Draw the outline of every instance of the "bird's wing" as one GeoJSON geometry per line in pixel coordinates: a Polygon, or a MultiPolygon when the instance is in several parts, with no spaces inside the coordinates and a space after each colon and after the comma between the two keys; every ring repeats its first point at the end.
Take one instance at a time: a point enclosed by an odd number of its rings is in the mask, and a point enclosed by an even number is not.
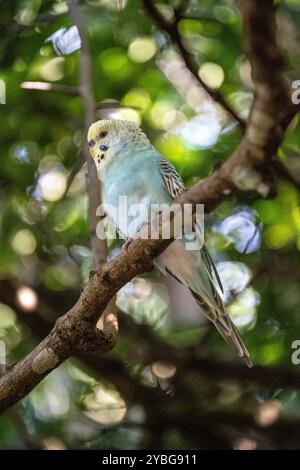
{"type": "MultiPolygon", "coordinates": [[[[248,352],[237,330],[226,311],[219,293],[218,288],[223,292],[222,285],[215,266],[207,249],[204,243],[203,227],[195,224],[195,228],[198,240],[202,241],[201,256],[202,266],[201,271],[204,269],[203,274],[199,271],[194,273],[198,278],[199,284],[205,277],[205,271],[211,284],[211,296],[207,297],[204,293],[205,289],[199,289],[191,288],[187,280],[181,279],[167,267],[163,267],[163,270],[167,270],[172,276],[189,288],[192,294],[206,316],[215,326],[227,342],[238,352],[239,356],[243,358],[246,364],[250,367],[252,366],[251,360],[248,352]],[[202,291],[202,295],[198,294],[202,291]]],[[[180,176],[173,165],[162,157],[161,155],[157,154],[157,157],[160,173],[167,189],[172,198],[178,197],[185,189],[184,185],[180,176]]]]}
{"type": "Polygon", "coordinates": [[[157,154],[157,159],[160,173],[163,179],[167,189],[172,198],[178,197],[181,193],[185,191],[185,187],[183,182],[174,165],[165,159],[159,154],[157,154]]]}
{"type": "MultiPolygon", "coordinates": [[[[185,191],[185,187],[183,182],[174,165],[170,162],[157,153],[156,156],[159,166],[159,170],[164,182],[167,189],[172,198],[176,199],[175,198],[185,191]]],[[[204,237],[203,230],[201,226],[195,224],[194,227],[196,230],[197,237],[201,242],[202,246],[201,253],[203,262],[207,270],[213,284],[216,284],[223,294],[223,288],[218,273],[204,242],[204,237]]]]}

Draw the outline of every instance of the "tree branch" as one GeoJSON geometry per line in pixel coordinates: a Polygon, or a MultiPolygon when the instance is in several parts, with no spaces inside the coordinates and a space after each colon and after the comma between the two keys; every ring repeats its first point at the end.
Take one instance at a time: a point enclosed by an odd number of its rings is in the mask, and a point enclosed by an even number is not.
{"type": "MultiPolygon", "coordinates": [[[[273,367],[257,366],[251,369],[237,363],[230,363],[210,358],[198,357],[199,345],[189,348],[184,351],[179,350],[164,342],[148,325],[138,324],[128,315],[123,315],[121,325],[127,337],[131,338],[137,345],[136,349],[143,352],[142,360],[145,365],[160,360],[165,360],[175,364],[180,370],[189,370],[198,375],[204,375],[212,379],[233,380],[256,384],[261,386],[300,389],[300,373],[291,369],[280,367],[273,367]]],[[[0,281],[1,300],[16,311],[21,322],[28,326],[34,335],[40,338],[49,332],[50,324],[44,320],[37,309],[29,315],[23,313],[16,301],[16,289],[7,281],[0,281]]],[[[87,355],[76,355],[87,367],[91,367],[99,374],[112,381],[127,396],[130,379],[121,372],[120,365],[112,359],[103,359],[99,354],[87,355]],[[122,381],[116,380],[115,375],[122,375],[122,381]],[[127,385],[124,389],[124,380],[127,385]],[[119,374],[115,374],[117,368],[119,374]]],[[[137,387],[136,381],[132,377],[131,388],[137,387]]]]}
{"type": "Polygon", "coordinates": [[[287,181],[291,184],[299,191],[300,191],[300,182],[289,170],[284,164],[282,161],[276,158],[272,160],[272,166],[274,170],[278,177],[283,179],[287,181]]]}
{"type": "Polygon", "coordinates": [[[148,14],[154,21],[160,29],[168,34],[172,41],[177,47],[187,68],[202,86],[202,87],[212,99],[221,105],[236,122],[238,122],[241,127],[245,128],[245,122],[231,107],[220,92],[209,87],[200,77],[198,73],[198,68],[188,52],[185,48],[178,30],[178,22],[181,18],[175,10],[175,22],[167,22],[159,12],[151,0],[142,0],[145,9],[148,14]]]}
{"type": "Polygon", "coordinates": [[[47,82],[35,81],[23,81],[20,86],[23,89],[38,91],[49,91],[72,95],[77,96],[80,94],[79,88],[77,87],[72,86],[63,84],[55,84],[47,82]]]}
{"type": "Polygon", "coordinates": [[[84,156],[87,162],[88,170],[88,178],[89,214],[90,239],[94,260],[95,268],[98,269],[104,264],[107,258],[107,246],[106,241],[98,238],[96,232],[99,219],[96,213],[98,206],[102,204],[101,191],[101,184],[98,178],[96,168],[94,162],[90,157],[88,143],[86,137],[89,127],[95,120],[95,104],[92,95],[92,67],[90,50],[88,40],[85,29],[83,17],[80,11],[80,4],[79,0],[68,0],[70,15],[74,23],[77,27],[81,40],[80,63],[80,93],[85,107],[84,126],[84,156]]]}

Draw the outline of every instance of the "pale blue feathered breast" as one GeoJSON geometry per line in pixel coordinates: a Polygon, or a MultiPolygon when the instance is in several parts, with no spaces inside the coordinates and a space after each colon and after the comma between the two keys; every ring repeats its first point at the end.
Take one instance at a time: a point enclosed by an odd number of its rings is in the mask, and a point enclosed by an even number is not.
{"type": "MultiPolygon", "coordinates": [[[[127,237],[133,237],[141,227],[144,222],[149,222],[150,216],[150,204],[172,204],[173,198],[166,186],[166,182],[161,174],[160,156],[153,147],[140,151],[125,149],[114,156],[112,162],[108,165],[104,175],[104,187],[106,195],[106,202],[112,206],[113,211],[107,211],[122,234],[127,237]],[[127,196],[127,204],[128,210],[139,210],[140,204],[147,209],[147,213],[142,214],[138,218],[136,212],[127,218],[123,211],[119,212],[121,196],[127,196]]],[[[183,284],[200,294],[210,302],[215,303],[211,281],[211,277],[202,261],[201,253],[199,249],[191,251],[186,250],[186,238],[183,234],[182,239],[174,241],[154,262],[162,272],[170,271],[183,284]]],[[[179,192],[184,189],[178,188],[179,192]]]]}
{"type": "Polygon", "coordinates": [[[171,204],[172,198],[168,192],[160,172],[155,150],[153,147],[148,149],[139,151],[127,149],[116,154],[104,173],[104,186],[106,199],[106,203],[110,205],[114,208],[113,213],[108,209],[109,214],[113,219],[115,224],[126,237],[132,237],[144,222],[149,222],[151,205],[166,203],[171,204]],[[120,208],[125,208],[125,200],[120,204],[122,196],[126,196],[126,200],[128,211],[128,218],[124,217],[124,209],[121,213],[120,208]]]}

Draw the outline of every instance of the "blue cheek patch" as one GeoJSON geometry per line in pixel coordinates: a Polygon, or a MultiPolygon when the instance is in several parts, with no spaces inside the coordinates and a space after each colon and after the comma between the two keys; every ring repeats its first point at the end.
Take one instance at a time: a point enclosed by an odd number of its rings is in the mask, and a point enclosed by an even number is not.
{"type": "Polygon", "coordinates": [[[100,148],[101,151],[107,151],[109,147],[106,145],[101,145],[100,148]]]}

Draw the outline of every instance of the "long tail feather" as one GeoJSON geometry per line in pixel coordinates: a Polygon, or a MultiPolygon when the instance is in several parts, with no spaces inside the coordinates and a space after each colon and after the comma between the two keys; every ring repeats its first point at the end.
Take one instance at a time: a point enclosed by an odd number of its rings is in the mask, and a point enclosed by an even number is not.
{"type": "Polygon", "coordinates": [[[231,347],[235,351],[236,351],[250,369],[253,365],[249,353],[238,331],[228,315],[225,310],[225,308],[220,298],[218,298],[218,307],[214,307],[210,305],[206,302],[200,296],[190,289],[191,292],[196,301],[205,315],[214,325],[226,341],[231,347]]]}

